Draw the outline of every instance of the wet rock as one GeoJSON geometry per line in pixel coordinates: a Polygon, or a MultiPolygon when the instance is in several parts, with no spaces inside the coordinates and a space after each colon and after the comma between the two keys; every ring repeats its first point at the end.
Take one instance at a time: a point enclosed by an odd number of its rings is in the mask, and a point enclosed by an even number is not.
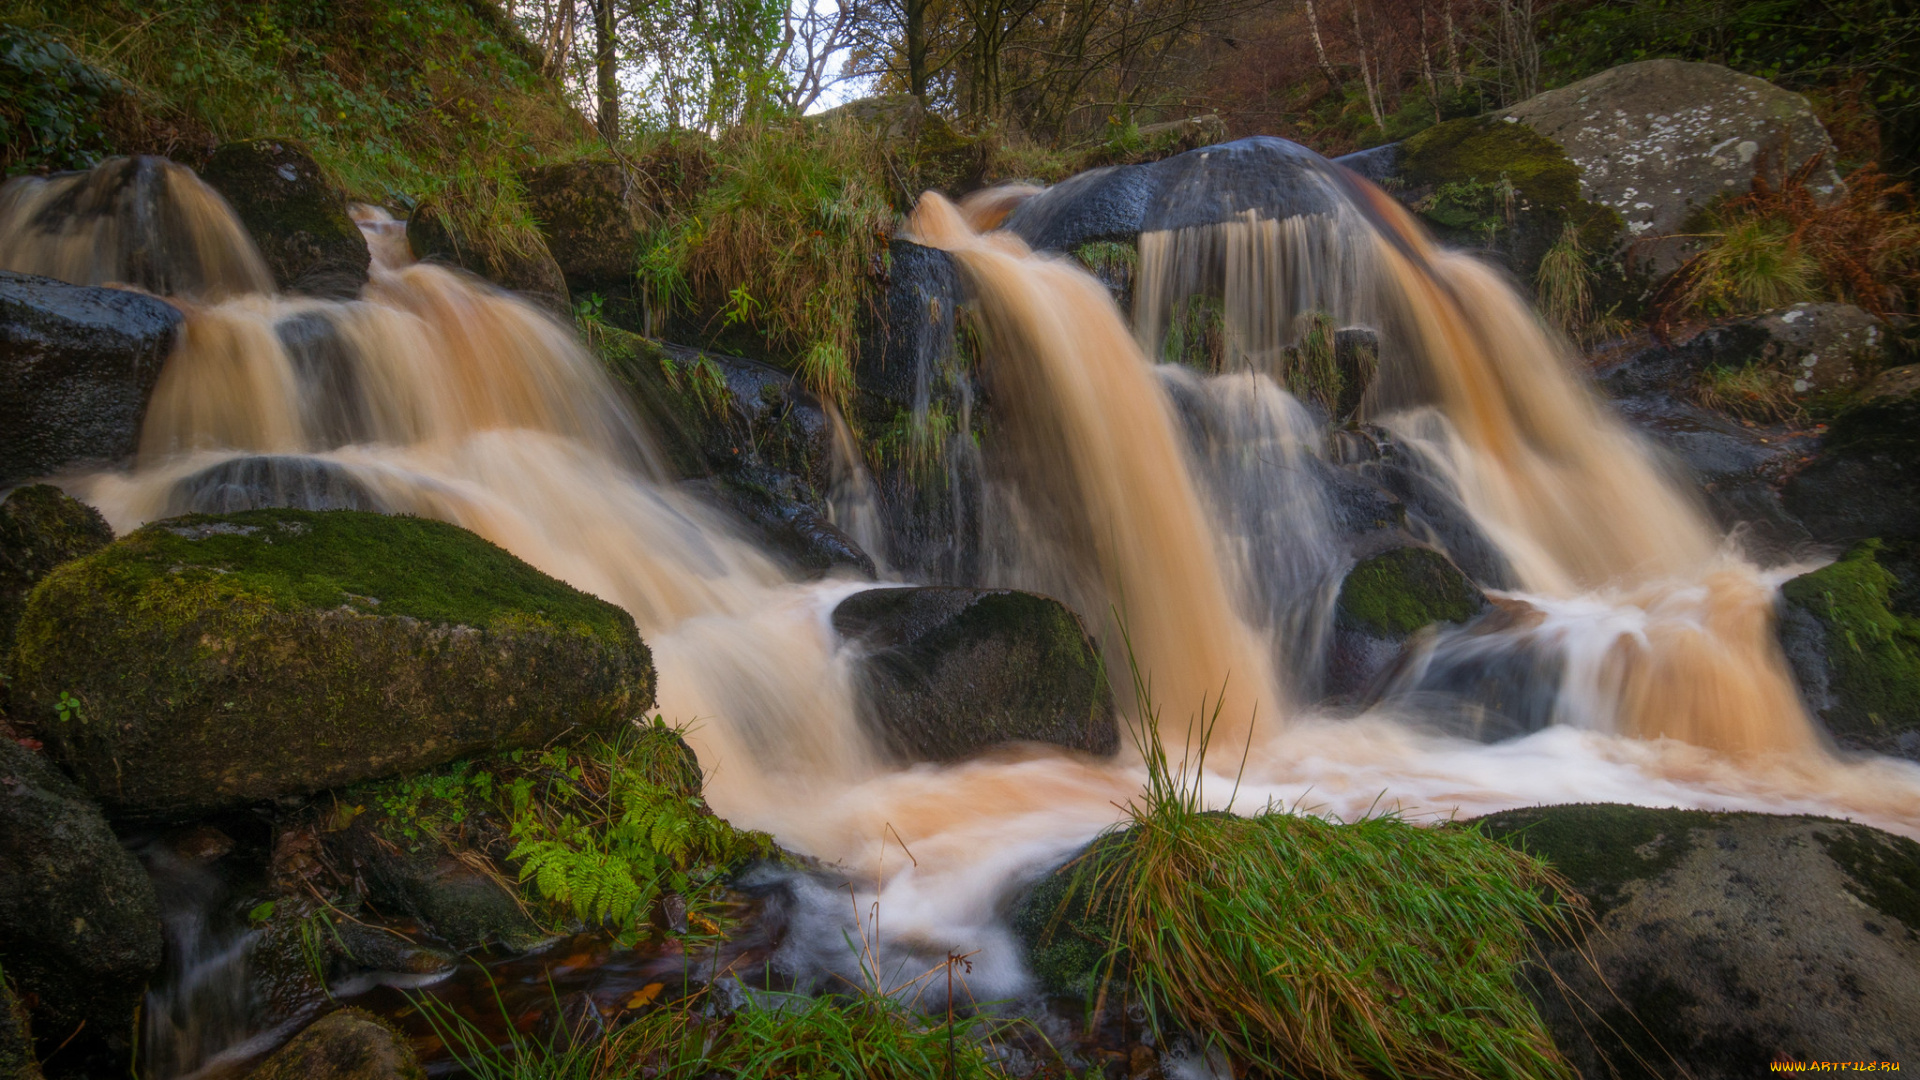
{"type": "Polygon", "coordinates": [[[1007,921],[1025,951],[1025,960],[1044,993],[1090,1002],[1099,997],[1103,984],[1127,979],[1127,955],[1111,955],[1121,896],[1117,890],[1095,888],[1096,883],[1113,879],[1132,849],[1126,833],[1117,832],[1100,838],[1062,865],[1049,871],[1018,897],[1007,921]]]}
{"type": "Polygon", "coordinates": [[[1410,546],[1390,550],[1362,561],[1349,571],[1341,586],[1335,610],[1335,626],[1328,659],[1327,689],[1335,696],[1351,696],[1372,686],[1396,663],[1410,637],[1430,626],[1467,623],[1488,608],[1486,598],[1445,555],[1427,548],[1410,546]]]}
{"type": "Polygon", "coordinates": [[[372,1014],[357,1008],[345,1008],[324,1016],[267,1059],[249,1075],[249,1080],[425,1080],[425,1075],[403,1037],[389,1025],[372,1014]]]}
{"type": "Polygon", "coordinates": [[[251,235],[279,289],[330,298],[353,298],[367,281],[371,258],[363,235],[350,217],[345,195],[329,182],[318,164],[302,148],[287,140],[262,139],[224,144],[215,150],[199,175],[226,199],[251,235]]]}
{"type": "Polygon", "coordinates": [[[222,514],[268,508],[284,508],[314,511],[346,509],[384,513],[384,503],[345,467],[327,460],[291,455],[234,458],[181,479],[169,495],[166,513],[170,516],[188,514],[222,514]]]}
{"type": "Polygon", "coordinates": [[[774,551],[797,570],[817,577],[841,569],[871,580],[877,573],[872,559],[857,542],[832,523],[798,492],[796,478],[783,474],[754,470],[732,475],[687,481],[683,486],[733,514],[746,531],[761,542],[762,550],[774,551]]]}
{"type": "Polygon", "coordinates": [[[862,650],[863,720],[894,754],[905,760],[954,760],[1008,742],[1040,741],[1105,756],[1118,750],[1118,732],[1111,695],[1097,650],[1077,616],[1058,601],[1032,593],[950,587],[872,589],[847,598],[833,612],[834,629],[862,650]]]}
{"type": "Polygon", "coordinates": [[[113,463],[134,453],[144,409],[183,319],[173,307],[155,298],[123,290],[69,285],[46,278],[0,271],[0,488],[59,471],[113,463]]]}
{"type": "Polygon", "coordinates": [[[0,673],[7,670],[17,624],[30,590],[53,568],[103,548],[114,539],[111,529],[96,510],[49,485],[33,485],[14,489],[0,500],[0,673]]]}
{"type": "Polygon", "coordinates": [[[1836,418],[1821,444],[1818,456],[1787,481],[1782,495],[1787,508],[1801,520],[1814,538],[1825,543],[1847,543],[1870,538],[1920,538],[1920,395],[1910,374],[1897,368],[1887,372],[1862,392],[1858,401],[1836,418]]]}
{"type": "Polygon", "coordinates": [[[496,237],[468,235],[450,216],[431,203],[423,203],[412,212],[406,223],[406,238],[415,259],[444,263],[468,271],[528,299],[562,317],[572,318],[572,302],[565,277],[542,236],[521,237],[518,251],[496,237]]]}
{"type": "Polygon", "coordinates": [[[472,533],[431,520],[345,511],[258,510],[223,516],[189,516],[156,523],[45,577],[30,599],[19,629],[14,661],[16,717],[28,719],[53,755],[114,813],[130,819],[187,820],[217,809],[425,768],[471,754],[544,744],[563,733],[613,727],[651,706],[655,686],[651,659],[626,612],[555,581],[472,533]]]}
{"type": "Polygon", "coordinates": [[[1887,333],[1879,319],[1854,305],[1835,303],[1797,303],[1787,308],[1712,326],[1684,344],[1697,368],[1713,365],[1732,369],[1759,363],[1784,370],[1793,377],[1793,392],[1804,399],[1835,396],[1857,389],[1865,374],[1874,372],[1882,365],[1887,333]]]}
{"type": "MultiPolygon", "coordinates": [[[[1684,232],[1687,219],[1718,196],[1745,194],[1763,161],[1775,182],[1817,154],[1827,155],[1810,185],[1817,194],[1832,194],[1840,184],[1832,164],[1833,146],[1806,98],[1719,65],[1660,59],[1621,65],[1571,85],[1544,93],[1505,110],[1500,119],[1523,124],[1560,147],[1578,170],[1582,196],[1617,213],[1625,225],[1624,240],[1648,240],[1684,232]]],[[[1667,244],[1650,251],[1658,274],[1677,264],[1681,249],[1667,244]]]]}
{"type": "Polygon", "coordinates": [[[957,311],[964,298],[959,273],[949,253],[896,238],[890,241],[884,319],[876,321],[862,346],[853,372],[864,415],[876,423],[886,423],[899,411],[927,407],[933,400],[950,398],[951,373],[946,370],[954,357],[957,311]]]}
{"type": "Polygon", "coordinates": [[[610,159],[583,159],[535,167],[523,177],[529,209],[574,301],[598,294],[607,306],[604,312],[622,327],[640,328],[635,276],[640,234],[647,220],[647,208],[624,164],[610,159]]]}
{"type": "Polygon", "coordinates": [[[413,916],[454,952],[465,953],[494,945],[515,952],[528,951],[547,941],[549,936],[531,918],[518,898],[496,878],[434,839],[422,836],[407,837],[407,825],[371,808],[342,830],[323,835],[324,846],[341,872],[365,887],[368,903],[384,914],[413,916]]]}
{"type": "Polygon", "coordinates": [[[1781,638],[1806,703],[1844,746],[1920,759],[1920,542],[1873,540],[1862,542],[1832,564],[1789,581],[1782,588],[1781,638]]]}
{"type": "Polygon", "coordinates": [[[0,969],[0,1080],[42,1080],[27,1011],[17,998],[6,980],[4,971],[0,969]]]}
{"type": "Polygon", "coordinates": [[[1546,965],[1529,973],[1530,990],[1560,1049],[1584,1077],[1686,1074],[1704,1080],[1760,1075],[1776,1060],[1911,1060],[1920,1050],[1920,982],[1911,977],[1920,961],[1920,844],[1875,829],[1823,818],[1585,805],[1515,810],[1480,819],[1477,828],[1549,860],[1592,905],[1597,927],[1571,942],[1542,941],[1546,965]]]}
{"type": "Polygon", "coordinates": [[[98,807],[47,760],[10,740],[0,738],[0,967],[16,993],[28,1003],[42,1059],[72,1039],[58,1059],[58,1074],[103,1075],[123,1070],[132,1053],[136,1010],[146,983],[161,961],[160,915],[153,885],[139,863],[122,847],[98,807]]]}

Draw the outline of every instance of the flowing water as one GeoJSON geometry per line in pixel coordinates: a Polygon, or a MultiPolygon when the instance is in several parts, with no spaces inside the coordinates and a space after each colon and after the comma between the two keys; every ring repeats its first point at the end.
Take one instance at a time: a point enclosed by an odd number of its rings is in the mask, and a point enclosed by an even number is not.
{"type": "MultiPolygon", "coordinates": [[[[1129,652],[1150,684],[1176,759],[1195,719],[1218,707],[1216,737],[1247,756],[1243,776],[1205,775],[1208,801],[1249,811],[1270,804],[1352,817],[1386,807],[1423,819],[1549,802],[1602,801],[1845,815],[1920,836],[1920,766],[1831,753],[1802,709],[1772,634],[1772,590],[1792,569],[1756,567],[1713,528],[1681,483],[1580,384],[1568,353],[1493,271],[1431,245],[1390,199],[1329,184],[1311,213],[1154,230],[1141,236],[1134,326],[1092,276],[993,227],[1031,192],[1002,193],[963,211],[930,194],[907,225],[916,240],[951,252],[973,294],[994,418],[992,528],[1006,539],[979,582],[1037,588],[1065,598],[1095,626],[1124,704],[1129,652]],[[1272,377],[1304,311],[1379,330],[1382,367],[1364,410],[1479,542],[1505,618],[1431,642],[1374,706],[1356,717],[1314,712],[1334,595],[1354,557],[1338,524],[1342,442],[1272,377]],[[1209,376],[1151,362],[1177,305],[1204,293],[1223,303],[1228,371],[1209,376]],[[1460,735],[1458,693],[1505,665],[1532,689],[1535,717],[1497,742],[1460,735]]],[[[356,210],[376,258],[369,285],[348,303],[275,295],[226,208],[183,169],[142,160],[0,190],[0,265],[90,282],[120,282],[166,294],[188,319],[147,414],[138,457],[127,469],[59,479],[122,532],[167,514],[265,504],[369,508],[434,516],[472,529],[553,575],[628,609],[655,654],[663,714],[688,723],[719,812],[842,868],[854,897],[804,882],[783,962],[796,970],[854,972],[849,927],[910,975],[953,953],[976,953],[967,991],[979,999],[1018,995],[1027,981],[999,912],[1011,891],[1116,821],[1144,778],[1133,754],[1103,763],[1027,746],[951,766],[889,765],[858,728],[851,659],[830,628],[832,607],[864,582],[795,580],[712,510],[674,487],[661,453],[572,331],[532,306],[448,269],[412,263],[385,214],[356,210]]],[[[833,501],[843,524],[885,559],[873,486],[843,429],[833,501]]],[[[154,1068],[166,1075],[207,1056],[204,1046],[154,1068]]]]}

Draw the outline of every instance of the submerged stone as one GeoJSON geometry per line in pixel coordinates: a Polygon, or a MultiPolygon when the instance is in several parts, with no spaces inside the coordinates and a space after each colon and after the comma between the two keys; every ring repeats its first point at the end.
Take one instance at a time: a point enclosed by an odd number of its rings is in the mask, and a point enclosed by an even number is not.
{"type": "Polygon", "coordinates": [[[54,280],[0,270],[0,488],[59,471],[110,464],[131,455],[137,449],[141,418],[183,319],[177,310],[157,298],[125,290],[72,285],[54,280]]]}
{"type": "Polygon", "coordinates": [[[1584,1077],[1686,1074],[1704,1080],[1761,1075],[1773,1061],[1913,1060],[1920,1049],[1920,874],[1920,844],[1870,828],[1824,818],[1583,805],[1514,810],[1480,819],[1476,827],[1549,861],[1592,906],[1595,925],[1575,941],[1540,941],[1545,963],[1529,971],[1530,990],[1559,1047],[1584,1077]]]}
{"type": "Polygon", "coordinates": [[[568,732],[611,728],[651,706],[655,684],[651,659],[627,612],[556,581],[466,530],[431,520],[346,511],[320,513],[279,509],[218,516],[193,515],[155,523],[46,577],[28,600],[14,657],[16,714],[112,813],[132,819],[185,819],[228,807],[431,767],[470,754],[541,745],[568,732]]]}
{"type": "Polygon", "coordinates": [[[105,1075],[124,1068],[134,1045],[136,1013],[145,984],[160,966],[162,942],[159,909],[153,885],[143,868],[120,843],[97,806],[44,757],[0,737],[0,969],[16,993],[32,1001],[31,1018],[42,1058],[72,1040],[60,1057],[61,1073],[105,1075]]]}
{"type": "Polygon", "coordinates": [[[318,163],[295,143],[286,140],[261,139],[218,146],[200,173],[201,179],[225,198],[255,242],[279,289],[332,298],[353,298],[367,281],[371,258],[363,234],[349,216],[346,198],[326,178],[318,163]]]}
{"type": "Polygon", "coordinates": [[[321,1018],[269,1057],[248,1076],[249,1080],[425,1080],[425,1074],[402,1035],[381,1019],[364,1010],[350,1007],[335,1011],[321,1018]]]}
{"type": "Polygon", "coordinates": [[[862,716],[871,733],[896,756],[905,760],[955,760],[1007,743],[1037,741],[1106,756],[1118,751],[1118,732],[1112,697],[1098,652],[1078,617],[1057,600],[1028,592],[950,587],[868,589],[841,602],[832,615],[835,630],[861,648],[862,716]]]}
{"type": "Polygon", "coordinates": [[[1400,658],[1410,638],[1423,629],[1434,625],[1466,623],[1487,609],[1485,595],[1443,554],[1424,547],[1407,546],[1392,549],[1358,562],[1343,580],[1336,604],[1334,631],[1328,658],[1327,689],[1337,698],[1348,698],[1375,687],[1400,658]]]}

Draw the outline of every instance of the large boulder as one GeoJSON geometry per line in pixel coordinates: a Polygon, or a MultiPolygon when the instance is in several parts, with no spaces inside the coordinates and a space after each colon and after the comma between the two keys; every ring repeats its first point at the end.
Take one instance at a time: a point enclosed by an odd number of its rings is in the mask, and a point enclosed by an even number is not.
{"type": "Polygon", "coordinates": [[[470,754],[540,745],[573,731],[608,728],[638,715],[654,701],[653,665],[628,613],[551,578],[468,531],[436,521],[344,510],[320,513],[281,509],[172,519],[153,524],[45,577],[27,602],[14,653],[16,714],[111,812],[132,819],[187,819],[223,808],[434,766],[470,754]]]}
{"type": "Polygon", "coordinates": [[[425,1080],[425,1074],[403,1036],[383,1020],[360,1008],[344,1008],[320,1018],[248,1074],[248,1080],[425,1080]]]}
{"type": "Polygon", "coordinates": [[[105,1075],[124,1068],[134,1046],[136,1014],[145,984],[160,966],[162,946],[161,923],[154,887],[139,863],[123,848],[98,807],[48,761],[11,740],[0,738],[0,967],[16,993],[31,1003],[32,1026],[43,1059],[72,1039],[58,1060],[62,1073],[105,1075]]]}
{"type": "Polygon", "coordinates": [[[1861,825],[1821,818],[1586,805],[1515,810],[1479,819],[1478,828],[1547,860],[1592,906],[1594,926],[1570,940],[1542,940],[1544,964],[1530,972],[1530,989],[1561,1050],[1585,1077],[1686,1075],[1705,1080],[1766,1074],[1772,1061],[1911,1061],[1920,1051],[1920,844],[1861,825]]]}
{"type": "Polygon", "coordinates": [[[49,485],[33,485],[14,489],[0,500],[0,672],[6,671],[16,627],[28,595],[36,583],[55,567],[103,548],[114,539],[112,531],[97,511],[49,485]]]}
{"type": "Polygon", "coordinates": [[[148,400],[183,319],[178,312],[163,301],[130,291],[71,285],[45,278],[0,271],[0,488],[59,471],[107,464],[130,456],[137,448],[140,425],[148,400]]]}
{"type": "Polygon", "coordinates": [[[1883,366],[1887,334],[1880,319],[1851,304],[1801,303],[1763,314],[1716,324],[1690,339],[1684,347],[1698,365],[1734,369],[1759,364],[1781,371],[1790,380],[1796,398],[1835,400],[1862,387],[1866,373],[1876,372],[1883,366]]]}
{"type": "Polygon", "coordinates": [[[367,281],[371,258],[364,236],[350,217],[345,195],[328,181],[320,166],[295,143],[274,138],[224,144],[215,150],[199,175],[226,199],[250,234],[279,289],[332,298],[353,298],[367,281]]]}
{"type": "Polygon", "coordinates": [[[843,600],[833,613],[834,628],[860,649],[863,719],[877,741],[904,760],[954,760],[1005,743],[1034,740],[1105,756],[1118,750],[1118,732],[1111,694],[1098,651],[1077,616],[1058,601],[1030,592],[950,587],[872,589],[843,600]]]}
{"type": "Polygon", "coordinates": [[[639,302],[635,289],[640,237],[648,219],[648,207],[631,173],[620,160],[591,158],[534,167],[523,178],[528,206],[573,297],[577,300],[598,294],[606,305],[605,314],[621,325],[639,328],[639,302]]]}
{"type": "MultiPolygon", "coordinates": [[[[1745,194],[1763,163],[1776,182],[1818,154],[1827,156],[1809,184],[1816,194],[1831,195],[1840,183],[1831,163],[1833,145],[1805,97],[1718,65],[1667,59],[1628,63],[1511,106],[1500,117],[1525,125],[1559,146],[1578,168],[1583,197],[1619,213],[1628,239],[1649,239],[1682,233],[1687,219],[1719,196],[1745,194]]],[[[1655,250],[1656,271],[1672,267],[1680,249],[1671,247],[1655,250]]]]}
{"type": "Polygon", "coordinates": [[[1804,699],[1844,746],[1920,758],[1920,542],[1876,539],[1865,541],[1828,566],[1788,581],[1782,588],[1781,636],[1804,699]]]}
{"type": "Polygon", "coordinates": [[[1911,366],[1887,370],[1860,392],[1854,404],[1839,415],[1822,441],[1818,455],[1789,479],[1783,490],[1784,505],[1801,520],[1814,538],[1826,543],[1849,543],[1873,537],[1920,539],[1920,380],[1911,366]]]}
{"type": "Polygon", "coordinates": [[[571,318],[572,306],[566,279],[543,238],[536,234],[509,239],[495,235],[475,235],[462,228],[456,219],[439,206],[430,202],[418,205],[406,221],[406,239],[414,258],[456,266],[521,295],[564,318],[571,318]]]}

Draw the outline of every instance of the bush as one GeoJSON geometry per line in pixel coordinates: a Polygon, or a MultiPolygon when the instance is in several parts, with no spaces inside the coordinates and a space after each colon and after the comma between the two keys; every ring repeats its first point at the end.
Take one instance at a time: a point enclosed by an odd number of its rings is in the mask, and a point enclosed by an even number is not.
{"type": "Polygon", "coordinates": [[[99,120],[101,110],[123,91],[119,81],[80,60],[65,46],[42,35],[0,23],[0,175],[23,168],[78,169],[91,167],[110,151],[107,135],[99,120]]]}

